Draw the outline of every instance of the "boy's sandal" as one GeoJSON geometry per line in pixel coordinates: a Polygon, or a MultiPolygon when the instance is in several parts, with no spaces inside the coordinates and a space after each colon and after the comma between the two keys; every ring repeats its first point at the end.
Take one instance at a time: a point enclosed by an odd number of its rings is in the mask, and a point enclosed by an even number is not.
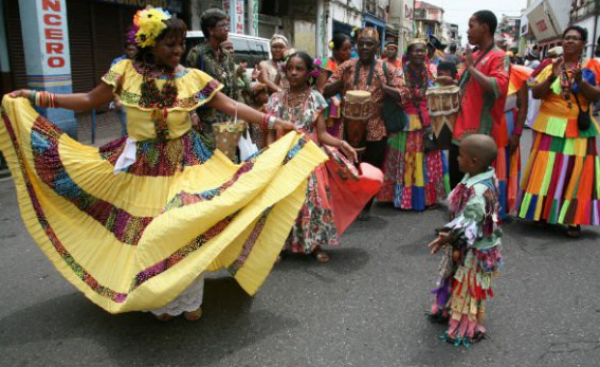
{"type": "Polygon", "coordinates": [[[200,306],[197,310],[183,313],[184,318],[189,321],[195,321],[199,320],[202,316],[202,309],[200,306]]]}
{"type": "Polygon", "coordinates": [[[477,330],[474,333],[473,338],[470,340],[474,343],[480,342],[481,341],[485,339],[487,339],[487,334],[481,331],[477,330]]]}
{"type": "Polygon", "coordinates": [[[581,235],[581,229],[580,225],[568,225],[566,231],[566,233],[567,237],[574,238],[579,238],[581,235]]]}
{"type": "Polygon", "coordinates": [[[318,263],[328,263],[330,260],[329,256],[326,252],[319,248],[320,249],[318,249],[314,251],[314,255],[318,263]]]}

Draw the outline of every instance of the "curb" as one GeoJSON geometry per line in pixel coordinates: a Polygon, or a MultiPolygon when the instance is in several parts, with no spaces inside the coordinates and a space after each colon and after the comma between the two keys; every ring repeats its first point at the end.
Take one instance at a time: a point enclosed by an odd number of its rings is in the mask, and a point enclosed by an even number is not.
{"type": "Polygon", "coordinates": [[[10,170],[8,169],[1,169],[0,172],[0,179],[8,177],[12,176],[11,175],[10,170]]]}

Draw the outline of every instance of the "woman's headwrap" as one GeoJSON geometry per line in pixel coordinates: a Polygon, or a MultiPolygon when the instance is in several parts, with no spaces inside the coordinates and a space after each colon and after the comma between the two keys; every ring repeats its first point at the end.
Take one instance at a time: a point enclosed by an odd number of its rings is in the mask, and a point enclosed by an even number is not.
{"type": "Polygon", "coordinates": [[[133,24],[128,34],[128,42],[142,48],[155,46],[156,40],[167,27],[164,21],[171,19],[171,14],[161,8],[154,8],[149,5],[144,9],[139,11],[134,15],[133,24]]]}
{"type": "Polygon", "coordinates": [[[374,38],[378,43],[379,41],[379,34],[377,30],[375,28],[371,27],[366,27],[361,30],[358,35],[358,38],[366,37],[370,37],[374,38]]]}
{"type": "Polygon", "coordinates": [[[286,37],[282,35],[276,34],[272,36],[270,40],[270,46],[272,46],[276,44],[280,44],[284,46],[284,47],[288,47],[289,45],[289,43],[286,37]]]}

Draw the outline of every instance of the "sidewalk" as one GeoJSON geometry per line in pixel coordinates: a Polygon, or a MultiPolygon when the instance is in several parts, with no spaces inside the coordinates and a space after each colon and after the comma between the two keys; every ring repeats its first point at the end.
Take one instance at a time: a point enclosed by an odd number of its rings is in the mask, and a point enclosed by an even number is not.
{"type": "Polygon", "coordinates": [[[120,137],[121,128],[118,114],[113,110],[109,110],[105,112],[98,112],[96,115],[96,122],[95,141],[92,145],[92,113],[84,113],[76,114],[76,118],[78,122],[78,140],[82,143],[96,146],[100,146],[120,137]]]}
{"type": "MultiPolygon", "coordinates": [[[[113,110],[103,112],[96,113],[96,131],[94,144],[92,144],[92,113],[84,113],[76,114],[76,118],[78,122],[78,140],[82,143],[89,145],[100,146],[120,137],[120,130],[121,132],[120,122],[117,113],[113,110]]],[[[0,178],[10,177],[10,171],[0,163],[0,178]]]]}

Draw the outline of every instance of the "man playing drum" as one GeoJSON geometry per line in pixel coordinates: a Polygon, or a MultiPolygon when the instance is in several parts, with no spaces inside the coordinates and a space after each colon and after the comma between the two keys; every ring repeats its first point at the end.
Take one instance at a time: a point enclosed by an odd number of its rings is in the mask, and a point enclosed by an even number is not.
{"type": "Polygon", "coordinates": [[[509,72],[510,64],[505,52],[496,46],[494,40],[494,34],[498,23],[496,17],[491,11],[483,10],[473,14],[469,21],[468,38],[469,44],[476,46],[476,50],[472,51],[467,47],[465,69],[460,78],[459,85],[461,92],[461,105],[453,133],[453,143],[449,151],[449,166],[451,186],[455,187],[461,181],[463,174],[459,171],[457,158],[461,141],[467,136],[473,134],[480,134],[491,135],[493,130],[499,128],[503,117],[509,82],[509,72]]]}
{"type": "MultiPolygon", "coordinates": [[[[401,82],[397,76],[397,72],[393,65],[387,64],[384,73],[383,61],[375,58],[380,43],[378,31],[373,28],[367,27],[359,33],[357,43],[359,58],[346,61],[331,76],[322,94],[327,98],[339,93],[345,97],[348,91],[367,91],[371,93],[372,115],[366,126],[366,136],[365,151],[362,157],[363,161],[381,169],[385,156],[387,134],[381,113],[383,105],[383,101],[386,94],[400,102],[400,90],[396,88],[401,82]]],[[[372,202],[369,202],[359,219],[365,220],[369,218],[368,213],[372,202]]]]}

